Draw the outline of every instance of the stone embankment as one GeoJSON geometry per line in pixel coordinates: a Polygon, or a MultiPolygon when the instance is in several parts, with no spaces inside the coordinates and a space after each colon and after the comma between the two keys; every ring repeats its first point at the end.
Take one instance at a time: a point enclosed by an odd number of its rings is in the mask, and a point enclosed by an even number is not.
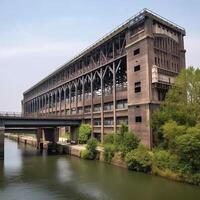
{"type": "MultiPolygon", "coordinates": [[[[76,145],[65,142],[65,141],[66,140],[62,139],[56,144],[56,147],[55,152],[59,154],[66,154],[77,157],[81,158],[81,151],[85,150],[86,146],[84,145],[76,145]]],[[[6,134],[6,137],[12,140],[14,140],[25,144],[30,145],[36,148],[41,148],[48,150],[49,146],[50,148],[49,142],[45,141],[40,141],[40,144],[37,143],[37,139],[31,136],[20,135],[10,134],[6,134]]],[[[122,161],[121,156],[116,153],[112,160],[111,164],[125,168],[127,168],[125,163],[122,161]]],[[[104,161],[103,156],[103,148],[101,147],[97,147],[97,155],[96,159],[102,161],[104,161]]]]}

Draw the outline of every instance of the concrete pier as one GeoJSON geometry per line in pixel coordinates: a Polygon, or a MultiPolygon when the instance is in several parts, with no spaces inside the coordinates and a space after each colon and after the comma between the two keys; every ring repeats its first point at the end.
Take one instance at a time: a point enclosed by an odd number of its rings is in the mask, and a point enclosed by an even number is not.
{"type": "Polygon", "coordinates": [[[0,160],[3,160],[4,158],[4,128],[2,127],[0,127],[0,160]]]}

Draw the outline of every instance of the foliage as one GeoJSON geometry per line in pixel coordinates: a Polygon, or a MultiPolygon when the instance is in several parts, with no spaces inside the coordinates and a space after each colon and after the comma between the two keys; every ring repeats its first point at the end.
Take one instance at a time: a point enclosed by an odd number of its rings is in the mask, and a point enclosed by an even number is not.
{"type": "Polygon", "coordinates": [[[81,158],[91,160],[93,160],[95,156],[93,152],[92,152],[87,149],[86,149],[82,151],[81,152],[81,158]]]}
{"type": "Polygon", "coordinates": [[[178,125],[175,121],[171,120],[167,122],[162,126],[163,134],[163,136],[167,145],[169,149],[173,150],[175,147],[175,137],[181,135],[185,134],[186,132],[186,126],[182,125],[178,125]]]}
{"type": "Polygon", "coordinates": [[[98,143],[96,139],[94,138],[90,138],[87,142],[86,150],[83,150],[81,153],[81,158],[85,159],[94,160],[96,156],[96,151],[97,143],[98,143]]]}
{"type": "Polygon", "coordinates": [[[199,171],[200,169],[200,134],[198,129],[197,128],[198,132],[194,131],[196,129],[194,128],[190,128],[188,132],[190,132],[189,133],[179,136],[176,137],[176,151],[178,156],[180,156],[181,160],[191,166],[193,171],[199,171]]]}
{"type": "Polygon", "coordinates": [[[113,158],[116,151],[116,146],[113,144],[105,144],[104,147],[104,151],[103,155],[104,157],[104,161],[108,162],[109,164],[112,160],[112,158],[113,158]]]}
{"type": "Polygon", "coordinates": [[[80,128],[79,126],[78,135],[79,143],[81,144],[85,144],[89,138],[90,135],[92,130],[91,125],[87,124],[81,124],[80,128]]]}
{"type": "Polygon", "coordinates": [[[192,174],[193,173],[188,173],[183,176],[183,177],[185,181],[191,184],[199,185],[200,187],[200,173],[196,173],[192,174]]]}
{"type": "Polygon", "coordinates": [[[157,149],[158,150],[154,150],[153,159],[153,163],[154,167],[156,167],[162,170],[164,170],[169,169],[173,171],[177,171],[179,168],[179,158],[176,154],[172,154],[168,151],[164,150],[161,150],[157,149]]]}
{"type": "Polygon", "coordinates": [[[91,138],[87,141],[87,145],[86,147],[89,151],[93,152],[96,152],[97,145],[98,143],[96,139],[95,138],[91,138]]]}
{"type": "Polygon", "coordinates": [[[109,133],[105,135],[104,138],[104,144],[113,144],[114,142],[114,133],[109,133]]]}
{"type": "Polygon", "coordinates": [[[147,149],[143,146],[141,144],[138,148],[131,151],[126,154],[125,161],[129,169],[131,170],[143,172],[150,172],[152,163],[151,156],[147,149]]]}
{"type": "Polygon", "coordinates": [[[120,129],[119,134],[123,137],[125,133],[129,132],[128,131],[128,126],[126,124],[122,123],[120,127],[120,129]]]}
{"type": "Polygon", "coordinates": [[[71,134],[69,132],[65,132],[64,137],[66,140],[71,140],[71,134]]]}
{"type": "Polygon", "coordinates": [[[156,145],[164,147],[167,150],[155,150],[153,158],[153,166],[156,170],[160,170],[158,174],[163,174],[167,177],[170,173],[170,177],[175,175],[173,173],[179,174],[185,181],[196,184],[200,184],[200,122],[200,69],[191,67],[182,71],[176,80],[174,85],[172,87],[168,92],[165,100],[157,111],[154,112],[151,120],[151,124],[153,129],[154,135],[154,142],[156,142],[156,145]]]}
{"type": "Polygon", "coordinates": [[[140,141],[138,137],[133,133],[131,132],[126,132],[128,133],[124,133],[124,135],[122,139],[122,142],[120,148],[121,151],[123,156],[127,155],[125,154],[137,148],[140,141]]]}
{"type": "Polygon", "coordinates": [[[199,99],[200,93],[200,69],[196,69],[192,67],[189,68],[181,71],[180,75],[176,78],[176,82],[168,92],[165,100],[160,107],[159,111],[154,112],[151,123],[153,128],[154,136],[155,141],[159,144],[164,140],[163,137],[162,127],[167,121],[171,120],[175,121],[178,125],[195,126],[200,120],[200,97],[199,99]]]}

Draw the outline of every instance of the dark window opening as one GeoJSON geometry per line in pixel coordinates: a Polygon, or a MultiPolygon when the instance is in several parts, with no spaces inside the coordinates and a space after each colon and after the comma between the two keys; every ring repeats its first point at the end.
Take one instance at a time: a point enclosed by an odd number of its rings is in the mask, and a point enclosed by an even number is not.
{"type": "Polygon", "coordinates": [[[136,124],[137,123],[141,123],[142,121],[142,117],[140,116],[136,116],[135,119],[136,124]]]}
{"type": "Polygon", "coordinates": [[[140,70],[140,65],[136,65],[138,66],[134,66],[134,72],[135,72],[140,70]]]}
{"type": "Polygon", "coordinates": [[[139,48],[135,50],[134,51],[134,56],[140,54],[140,48],[139,48]]]}
{"type": "Polygon", "coordinates": [[[141,92],[141,82],[135,82],[135,93],[137,93],[141,92]]]}

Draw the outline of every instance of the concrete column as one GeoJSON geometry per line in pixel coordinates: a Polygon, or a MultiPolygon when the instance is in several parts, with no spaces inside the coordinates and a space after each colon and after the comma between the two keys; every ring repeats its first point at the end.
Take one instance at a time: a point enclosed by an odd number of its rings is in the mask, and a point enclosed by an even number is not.
{"type": "Polygon", "coordinates": [[[85,85],[85,80],[83,76],[82,79],[82,100],[83,104],[82,109],[83,109],[82,114],[83,118],[84,116],[85,102],[85,87],[84,83],[85,85]]]}
{"type": "Polygon", "coordinates": [[[66,117],[66,88],[64,88],[64,114],[66,117]]]}
{"type": "Polygon", "coordinates": [[[38,128],[36,136],[37,140],[37,146],[38,150],[40,147],[40,143],[43,136],[42,133],[42,129],[40,128],[38,128]]]}
{"type": "Polygon", "coordinates": [[[103,144],[104,130],[104,102],[103,87],[103,70],[101,67],[100,71],[101,81],[101,141],[103,144]]]}
{"type": "Polygon", "coordinates": [[[118,132],[117,131],[116,126],[116,69],[115,62],[113,62],[113,119],[114,129],[114,133],[118,132]]]}
{"type": "Polygon", "coordinates": [[[75,98],[76,103],[75,101],[76,107],[76,114],[77,114],[78,100],[78,93],[77,95],[78,91],[78,88],[77,90],[78,85],[78,81],[77,80],[75,87],[75,96],[76,100],[75,98]]]}
{"type": "Polygon", "coordinates": [[[59,140],[59,128],[44,128],[44,130],[45,140],[53,143],[57,143],[59,140]]]}
{"type": "Polygon", "coordinates": [[[3,160],[4,158],[4,127],[0,127],[0,160],[3,160]]]}
{"type": "Polygon", "coordinates": [[[90,76],[91,82],[91,122],[92,132],[91,136],[93,137],[93,106],[94,108],[93,103],[93,75],[91,72],[91,78],[90,76]]]}
{"type": "Polygon", "coordinates": [[[69,113],[71,116],[71,85],[69,88],[69,113]]]}
{"type": "Polygon", "coordinates": [[[55,94],[55,112],[56,114],[54,115],[57,115],[57,92],[59,91],[56,91],[55,94]]]}
{"type": "Polygon", "coordinates": [[[59,114],[61,117],[62,111],[61,113],[62,107],[62,102],[61,97],[62,89],[60,89],[59,92],[59,114]]]}

